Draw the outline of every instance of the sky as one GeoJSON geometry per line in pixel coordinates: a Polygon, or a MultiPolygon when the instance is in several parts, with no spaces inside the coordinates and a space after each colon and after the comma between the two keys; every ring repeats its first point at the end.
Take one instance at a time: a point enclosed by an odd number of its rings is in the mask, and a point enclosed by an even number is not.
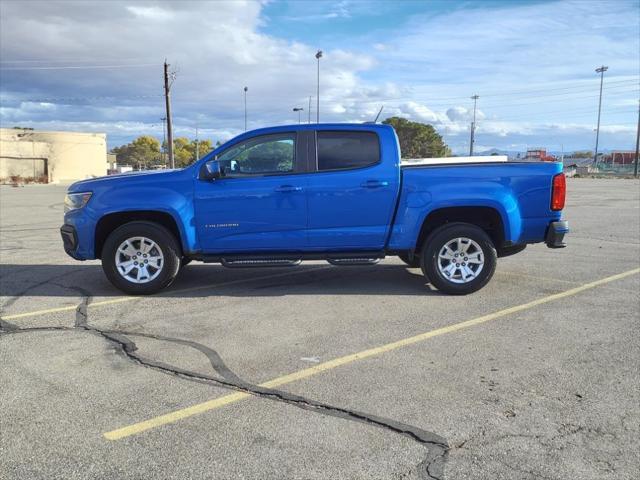
{"type": "Polygon", "coordinates": [[[142,134],[163,138],[163,63],[166,57],[176,75],[171,88],[175,135],[193,138],[197,127],[200,138],[224,141],[244,131],[244,89],[246,85],[248,129],[299,122],[293,107],[302,107],[301,120],[316,119],[316,50],[324,51],[320,63],[320,121],[325,122],[360,122],[373,120],[382,106],[382,118],[394,115],[433,125],[456,154],[468,153],[474,94],[478,94],[475,152],[493,149],[518,151],[541,146],[555,152],[594,149],[600,79],[594,68],[606,64],[603,89],[600,149],[634,150],[640,92],[640,0],[482,1],[343,0],[339,1],[202,1],[81,1],[0,0],[0,126],[107,133],[109,147],[125,143],[142,134]]]}

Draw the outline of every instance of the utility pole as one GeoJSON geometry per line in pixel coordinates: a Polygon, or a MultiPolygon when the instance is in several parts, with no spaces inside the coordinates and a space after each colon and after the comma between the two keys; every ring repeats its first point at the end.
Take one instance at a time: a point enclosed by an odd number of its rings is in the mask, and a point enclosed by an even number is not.
{"type": "Polygon", "coordinates": [[[607,66],[602,65],[602,66],[596,69],[596,72],[601,74],[600,91],[599,98],[598,117],[597,121],[596,138],[596,142],[594,156],[594,166],[597,165],[598,148],[599,138],[599,133],[601,113],[602,94],[603,88],[603,78],[604,72],[608,70],[607,66]]]}
{"type": "Polygon", "coordinates": [[[308,122],[310,125],[311,121],[311,102],[312,98],[313,97],[309,96],[308,109],[308,122]]]}
{"type": "Polygon", "coordinates": [[[293,110],[293,112],[297,112],[298,114],[298,122],[300,125],[301,121],[301,116],[300,112],[304,110],[304,108],[300,107],[294,107],[293,110]]]}
{"type": "Polygon", "coordinates": [[[638,118],[638,122],[636,140],[635,156],[634,169],[634,175],[637,179],[638,175],[639,151],[640,143],[640,101],[639,103],[638,118]]]}
{"type": "Polygon", "coordinates": [[[474,144],[475,131],[476,117],[476,111],[477,99],[480,97],[476,94],[470,98],[474,100],[473,119],[471,126],[470,139],[470,156],[473,156],[474,144]]]}
{"type": "Polygon", "coordinates": [[[198,126],[196,123],[196,134],[195,138],[196,150],[196,161],[200,160],[199,159],[199,150],[198,131],[198,126]]]}
{"type": "Polygon", "coordinates": [[[167,166],[166,161],[166,122],[167,118],[166,117],[162,117],[161,119],[163,123],[163,140],[161,152],[162,157],[162,161],[166,169],[167,166]]]}
{"type": "Polygon", "coordinates": [[[317,60],[317,110],[316,114],[317,118],[317,123],[319,123],[319,100],[320,84],[319,86],[320,78],[320,59],[324,53],[320,50],[318,50],[315,56],[317,60]]]}
{"type": "Polygon", "coordinates": [[[171,86],[175,77],[175,73],[169,73],[168,69],[169,65],[165,58],[164,67],[164,84],[165,96],[166,110],[167,132],[168,151],[170,167],[175,168],[173,148],[173,141],[172,122],[171,111],[170,92],[171,86]],[[171,82],[168,80],[171,75],[171,82]]]}
{"type": "Polygon", "coordinates": [[[247,94],[248,88],[246,85],[244,88],[244,130],[246,133],[247,129],[247,94]]]}

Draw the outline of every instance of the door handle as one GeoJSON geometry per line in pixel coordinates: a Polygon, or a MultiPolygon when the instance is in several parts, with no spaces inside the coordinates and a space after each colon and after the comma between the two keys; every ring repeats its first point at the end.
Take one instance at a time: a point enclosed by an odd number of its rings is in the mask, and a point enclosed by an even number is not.
{"type": "Polygon", "coordinates": [[[361,184],[361,187],[366,188],[378,188],[385,187],[389,185],[389,182],[387,181],[371,180],[367,180],[361,184]]]}
{"type": "Polygon", "coordinates": [[[299,192],[303,191],[303,188],[301,187],[290,185],[282,185],[274,189],[277,192],[281,192],[285,193],[292,192],[299,192]]]}

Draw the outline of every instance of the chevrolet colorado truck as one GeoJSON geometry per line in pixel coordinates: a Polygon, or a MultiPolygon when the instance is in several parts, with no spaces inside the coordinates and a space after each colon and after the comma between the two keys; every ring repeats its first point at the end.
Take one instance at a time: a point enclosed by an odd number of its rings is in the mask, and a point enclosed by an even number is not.
{"type": "Polygon", "coordinates": [[[66,253],[78,260],[101,259],[104,273],[117,288],[129,294],[150,294],[167,287],[190,260],[220,263],[227,267],[297,266],[302,260],[325,260],[337,266],[374,265],[386,256],[396,255],[411,267],[420,267],[431,285],[448,294],[468,294],[485,286],[496,270],[497,258],[522,251],[527,244],[542,242],[553,248],[563,247],[568,225],[561,217],[567,187],[560,163],[536,162],[476,161],[476,157],[439,159],[413,163],[402,163],[398,139],[392,127],[380,124],[308,124],[260,129],[241,134],[184,169],[130,173],[80,181],[70,186],[65,199],[65,215],[61,233],[66,253]]]}

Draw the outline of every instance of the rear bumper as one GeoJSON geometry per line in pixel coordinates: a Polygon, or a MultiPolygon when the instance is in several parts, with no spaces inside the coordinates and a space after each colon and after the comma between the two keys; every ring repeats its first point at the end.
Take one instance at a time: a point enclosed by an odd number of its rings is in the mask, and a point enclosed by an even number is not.
{"type": "Polygon", "coordinates": [[[60,228],[60,232],[62,239],[65,252],[70,256],[75,259],[80,260],[84,260],[77,253],[78,241],[78,237],[75,228],[71,225],[65,224],[60,228]]]}
{"type": "Polygon", "coordinates": [[[545,238],[545,242],[549,248],[562,248],[566,247],[566,243],[564,242],[564,238],[565,234],[569,232],[569,227],[567,221],[556,221],[549,224],[545,238]]]}

